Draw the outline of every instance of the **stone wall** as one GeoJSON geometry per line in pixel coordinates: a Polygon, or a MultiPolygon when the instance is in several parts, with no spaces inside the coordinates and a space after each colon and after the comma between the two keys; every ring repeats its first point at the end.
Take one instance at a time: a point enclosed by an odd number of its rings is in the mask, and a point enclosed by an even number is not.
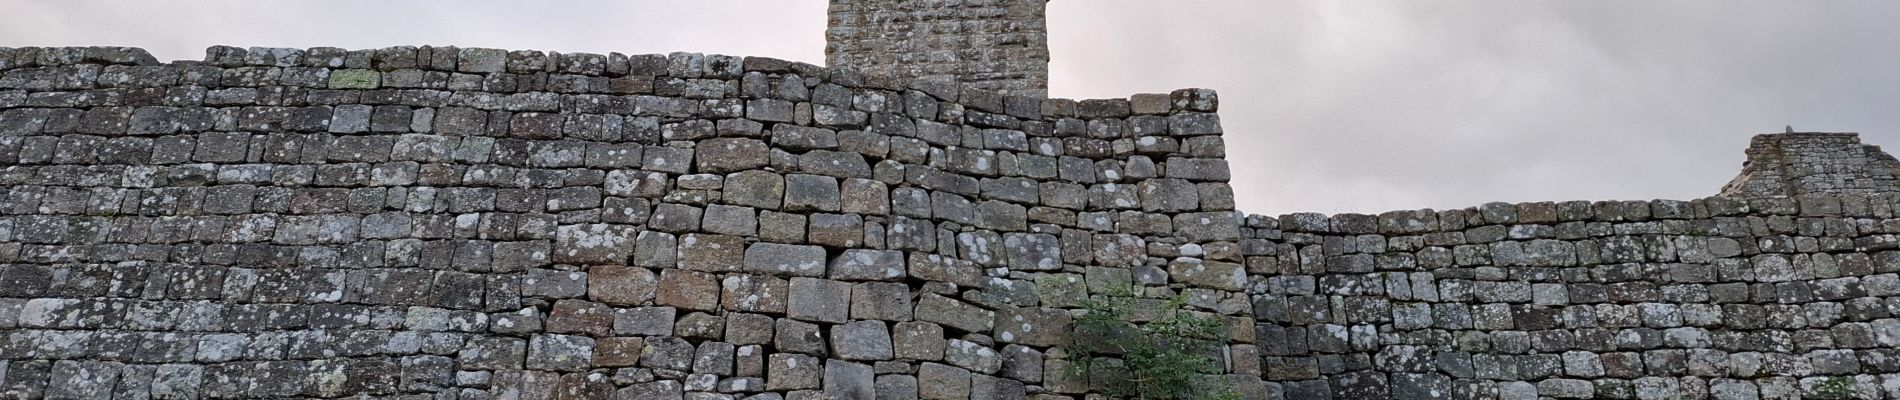
{"type": "Polygon", "coordinates": [[[887,87],[848,72],[771,59],[692,54],[604,55],[419,46],[364,50],[213,47],[202,62],[157,63],[141,50],[118,48],[0,48],[0,302],[0,398],[210,398],[404,396],[408,398],[845,399],[964,399],[1075,398],[1092,384],[1067,370],[1068,325],[1087,297],[1133,281],[1152,284],[1152,305],[1184,293],[1195,299],[1187,310],[1231,320],[1240,347],[1253,333],[1241,264],[1241,216],[1234,209],[1214,93],[1198,89],[1107,100],[1049,100],[940,86],[887,87]]]}
{"type": "Polygon", "coordinates": [[[961,85],[1008,94],[1042,97],[1047,94],[1049,53],[1045,13],[1047,0],[831,0],[829,8],[827,62],[828,66],[855,69],[868,75],[908,81],[914,79],[961,85]]]}
{"type": "Polygon", "coordinates": [[[1536,399],[1540,398],[1699,399],[1900,398],[1900,239],[1900,196],[1885,194],[1694,200],[1494,203],[1468,209],[1397,211],[1380,214],[1249,216],[1246,248],[1261,365],[1240,369],[1263,372],[1269,399],[1536,399]]]}
{"type": "MultiPolygon", "coordinates": [[[[702,54],[607,55],[422,47],[359,50],[214,47],[203,62],[158,63],[141,50],[122,48],[0,48],[0,371],[0,398],[331,398],[365,396],[443,399],[1077,399],[1100,395],[1105,379],[1073,373],[1070,327],[1089,301],[1136,287],[1141,319],[1184,311],[1228,322],[1223,381],[1249,399],[1701,399],[1900,398],[1900,195],[1883,191],[1645,201],[1494,203],[1466,209],[1243,217],[1234,209],[1214,92],[1196,89],[1085,101],[1008,96],[928,82],[906,86],[807,64],[702,54]]],[[[1889,159],[1845,134],[1757,138],[1749,164],[1804,168],[1787,144],[1812,139],[1889,159]]]]}
{"type": "Polygon", "coordinates": [[[1862,144],[1855,133],[1789,133],[1756,135],[1751,141],[1742,172],[1722,189],[1721,195],[1735,197],[1796,196],[1815,194],[1862,194],[1900,192],[1900,162],[1876,146],[1862,144]]]}

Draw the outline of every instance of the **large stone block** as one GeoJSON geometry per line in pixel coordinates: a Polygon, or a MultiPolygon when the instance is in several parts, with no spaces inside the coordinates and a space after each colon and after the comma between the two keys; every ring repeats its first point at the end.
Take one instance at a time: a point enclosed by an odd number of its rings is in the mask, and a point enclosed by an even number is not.
{"type": "Polygon", "coordinates": [[[894,356],[891,337],[886,324],[881,321],[856,321],[846,324],[833,326],[831,330],[832,354],[840,358],[851,360],[888,360],[894,356]]]}
{"type": "Polygon", "coordinates": [[[630,226],[603,224],[589,224],[585,225],[564,225],[557,228],[552,261],[557,263],[576,264],[625,264],[633,252],[633,241],[638,232],[630,226]]]}
{"type": "Polygon", "coordinates": [[[826,254],[824,248],[817,246],[784,244],[762,242],[750,244],[744,252],[744,271],[753,273],[803,277],[824,277],[826,267],[825,260],[826,254]]]}
{"type": "Polygon", "coordinates": [[[847,249],[830,262],[829,275],[830,279],[847,280],[865,280],[884,281],[897,280],[906,276],[904,254],[899,251],[860,249],[847,249]]]}
{"type": "Polygon", "coordinates": [[[592,366],[595,340],[589,337],[566,335],[535,335],[530,342],[527,367],[530,369],[558,371],[582,371],[592,366]]]}
{"type": "Polygon", "coordinates": [[[989,332],[994,325],[995,312],[957,300],[938,295],[926,293],[920,296],[915,315],[919,320],[936,323],[967,332],[989,332]]]}
{"type": "Polygon", "coordinates": [[[743,268],[746,244],[742,236],[701,234],[695,233],[683,235],[678,242],[679,266],[685,269],[710,272],[722,272],[739,271],[743,268]]]}
{"type": "Polygon", "coordinates": [[[842,323],[847,321],[851,294],[851,285],[847,283],[822,279],[797,277],[791,279],[787,316],[799,320],[832,323],[842,323]]]}
{"type": "Polygon", "coordinates": [[[671,307],[641,307],[637,308],[625,308],[615,310],[613,332],[617,335],[660,336],[670,335],[673,331],[677,309],[671,307]]]}
{"type": "Polygon", "coordinates": [[[654,300],[659,278],[650,270],[645,268],[621,266],[596,266],[589,269],[588,280],[588,297],[594,301],[614,305],[628,306],[641,305],[654,300]]]}
{"type": "Polygon", "coordinates": [[[661,305],[701,311],[716,311],[719,301],[719,283],[715,275],[705,273],[682,270],[664,270],[662,274],[656,294],[656,302],[661,305]]]}
{"type": "Polygon", "coordinates": [[[1042,347],[1049,347],[1067,344],[1072,318],[1068,312],[1060,309],[1042,308],[1009,308],[996,313],[996,338],[1002,343],[1017,343],[1042,347]]]}
{"type": "Polygon", "coordinates": [[[921,364],[918,370],[919,394],[921,398],[935,400],[964,400],[970,398],[971,382],[971,372],[961,368],[940,364],[927,362],[921,364]]]}
{"type": "Polygon", "coordinates": [[[788,353],[775,353],[768,357],[766,390],[784,390],[819,389],[823,378],[824,367],[818,358],[807,355],[788,353]]]}
{"type": "Polygon", "coordinates": [[[726,309],[732,311],[782,314],[786,312],[790,291],[788,282],[783,278],[761,275],[736,275],[729,275],[723,279],[722,303],[726,309]]]}
{"type": "Polygon", "coordinates": [[[852,290],[850,314],[852,319],[864,319],[894,321],[906,321],[912,319],[913,311],[910,288],[907,284],[895,282],[868,282],[854,285],[852,290]]]}

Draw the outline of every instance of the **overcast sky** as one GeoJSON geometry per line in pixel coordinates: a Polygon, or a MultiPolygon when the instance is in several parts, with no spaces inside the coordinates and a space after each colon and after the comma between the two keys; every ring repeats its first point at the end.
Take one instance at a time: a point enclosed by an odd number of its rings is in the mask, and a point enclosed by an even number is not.
{"type": "MultiPolygon", "coordinates": [[[[1219,90],[1237,197],[1244,211],[1269,215],[1300,211],[1375,212],[1395,209],[1468,207],[1489,201],[1687,199],[1709,196],[1738,171],[1749,135],[1782,130],[1863,132],[1864,142],[1900,146],[1900,1],[1771,1],[1735,0],[1684,1],[1054,0],[1050,6],[1053,97],[1104,98],[1198,86],[1219,90]]],[[[823,64],[824,0],[397,1],[393,0],[265,1],[206,1],[0,0],[0,46],[119,45],[145,47],[161,59],[200,59],[207,45],[370,48],[422,44],[581,52],[661,53],[675,51],[769,56],[823,64]]]]}

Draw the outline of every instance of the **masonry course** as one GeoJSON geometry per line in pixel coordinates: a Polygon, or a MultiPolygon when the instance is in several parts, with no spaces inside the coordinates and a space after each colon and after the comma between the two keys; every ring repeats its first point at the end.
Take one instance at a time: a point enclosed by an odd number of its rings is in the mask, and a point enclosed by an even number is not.
{"type": "MultiPolygon", "coordinates": [[[[1799,195],[1744,194],[1695,200],[1493,203],[1463,209],[1354,214],[1245,215],[1235,210],[1215,92],[1201,89],[1083,101],[1007,95],[940,82],[913,82],[766,58],[677,53],[665,55],[575,54],[422,46],[365,50],[217,47],[200,60],[163,64],[131,48],[0,48],[0,378],[0,398],[311,398],[942,399],[1091,399],[1113,381],[1072,373],[1069,328],[1087,300],[1135,287],[1147,314],[1188,311],[1228,322],[1221,380],[1250,399],[1788,399],[1836,395],[1900,399],[1900,195],[1846,178],[1809,179],[1799,195]]],[[[1818,168],[1847,177],[1881,177],[1878,155],[1848,135],[1780,136],[1756,141],[1824,140],[1858,169],[1818,168]]]]}

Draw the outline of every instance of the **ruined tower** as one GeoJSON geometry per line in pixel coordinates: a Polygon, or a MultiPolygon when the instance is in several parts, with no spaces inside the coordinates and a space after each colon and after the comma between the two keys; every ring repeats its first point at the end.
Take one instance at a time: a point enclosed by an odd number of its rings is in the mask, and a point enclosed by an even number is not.
{"type": "Polygon", "coordinates": [[[1742,173],[1722,188],[1721,195],[1735,197],[1797,196],[1815,194],[1868,194],[1900,191],[1900,186],[1895,180],[1900,164],[1877,146],[1862,144],[1856,133],[1782,133],[1757,135],[1751,141],[1742,173]]]}
{"type": "Polygon", "coordinates": [[[832,0],[830,4],[827,55],[827,65],[857,70],[870,76],[957,84],[1014,95],[1047,96],[1049,55],[1045,15],[1047,0],[832,0]]]}

